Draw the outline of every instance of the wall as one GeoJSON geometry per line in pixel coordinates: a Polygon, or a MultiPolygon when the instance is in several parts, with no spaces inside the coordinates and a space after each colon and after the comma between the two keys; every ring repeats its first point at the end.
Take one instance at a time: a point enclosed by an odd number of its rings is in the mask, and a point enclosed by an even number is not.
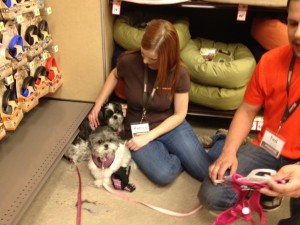
{"type": "Polygon", "coordinates": [[[61,89],[51,97],[70,100],[91,101],[95,101],[101,87],[110,68],[110,62],[112,51],[112,25],[112,15],[111,17],[108,1],[102,0],[91,0],[87,1],[73,0],[52,0],[50,1],[45,1],[45,7],[52,7],[52,14],[47,17],[54,44],[57,44],[59,51],[54,54],[63,77],[63,85],[61,89]],[[104,28],[101,24],[106,24],[104,28]]]}

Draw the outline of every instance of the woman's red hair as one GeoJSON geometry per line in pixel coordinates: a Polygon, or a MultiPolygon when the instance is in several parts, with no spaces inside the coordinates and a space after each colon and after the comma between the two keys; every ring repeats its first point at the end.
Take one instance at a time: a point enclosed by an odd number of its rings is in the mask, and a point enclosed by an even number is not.
{"type": "Polygon", "coordinates": [[[146,29],[141,42],[141,47],[146,50],[156,51],[158,55],[158,68],[157,81],[160,88],[171,85],[171,96],[173,96],[177,84],[179,79],[179,69],[181,62],[180,53],[179,40],[177,32],[173,25],[168,21],[160,19],[155,19],[150,21],[146,29]],[[174,77],[168,80],[169,76],[173,76],[174,77]],[[167,82],[171,80],[173,82],[170,84],[167,82]]]}

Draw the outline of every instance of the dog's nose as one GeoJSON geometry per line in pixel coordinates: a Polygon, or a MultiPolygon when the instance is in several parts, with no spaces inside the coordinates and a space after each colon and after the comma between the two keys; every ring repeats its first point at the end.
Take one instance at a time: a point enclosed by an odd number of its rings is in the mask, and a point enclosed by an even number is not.
{"type": "Polygon", "coordinates": [[[105,150],[108,150],[108,144],[105,144],[104,146],[105,150]]]}
{"type": "Polygon", "coordinates": [[[117,120],[119,118],[117,117],[119,116],[115,115],[114,114],[113,119],[117,120]]]}

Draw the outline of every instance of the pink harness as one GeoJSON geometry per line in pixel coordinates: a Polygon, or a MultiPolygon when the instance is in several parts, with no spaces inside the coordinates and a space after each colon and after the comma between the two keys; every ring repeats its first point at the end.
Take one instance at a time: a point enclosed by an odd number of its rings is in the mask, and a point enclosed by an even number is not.
{"type": "MultiPolygon", "coordinates": [[[[260,217],[260,224],[265,225],[265,219],[263,210],[260,204],[260,197],[261,195],[258,189],[263,187],[267,187],[267,180],[271,179],[271,175],[275,175],[277,171],[269,169],[256,169],[251,171],[249,175],[243,178],[240,174],[235,174],[231,176],[223,177],[225,179],[217,182],[229,182],[238,195],[238,199],[235,205],[220,214],[212,225],[229,225],[240,218],[248,222],[251,222],[252,225],[256,225],[255,224],[251,211],[256,211],[260,217]]],[[[287,182],[284,180],[276,180],[277,183],[285,184],[287,182]]]]}
{"type": "Polygon", "coordinates": [[[114,153],[113,155],[109,157],[105,157],[102,161],[97,157],[98,156],[92,155],[92,159],[96,166],[101,169],[106,169],[110,167],[113,162],[115,158],[115,157],[114,153]]]}
{"type": "Polygon", "coordinates": [[[257,189],[261,188],[266,186],[266,184],[260,183],[255,183],[240,179],[238,179],[243,177],[237,174],[231,175],[231,185],[238,194],[238,199],[235,205],[220,214],[212,225],[229,225],[240,218],[248,222],[251,222],[252,225],[256,225],[255,224],[251,211],[255,211],[259,214],[260,218],[260,224],[265,225],[265,219],[264,215],[263,210],[260,204],[260,198],[261,194],[257,189]]]}

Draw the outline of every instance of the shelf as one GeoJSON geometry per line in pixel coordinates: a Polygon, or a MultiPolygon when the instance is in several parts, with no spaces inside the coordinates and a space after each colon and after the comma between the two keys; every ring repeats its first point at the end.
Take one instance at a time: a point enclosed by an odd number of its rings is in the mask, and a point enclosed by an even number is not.
{"type": "Polygon", "coordinates": [[[218,110],[210,108],[203,106],[197,104],[189,103],[188,111],[188,115],[195,116],[210,117],[225,118],[229,118],[229,119],[233,118],[235,111],[236,110],[218,110]]]}
{"type": "Polygon", "coordinates": [[[74,102],[56,100],[42,99],[37,107],[25,115],[16,131],[8,132],[7,136],[0,142],[0,182],[1,186],[0,191],[1,200],[0,205],[0,225],[12,225],[16,224],[52,172],[75,137],[78,132],[78,127],[94,104],[90,103],[74,102]]]}
{"type": "MultiPolygon", "coordinates": [[[[122,7],[125,6],[143,5],[143,7],[147,7],[150,6],[159,8],[166,7],[179,7],[186,8],[207,9],[225,9],[227,10],[232,9],[237,10],[239,4],[233,2],[240,2],[238,1],[228,1],[228,3],[224,3],[224,1],[204,1],[200,0],[190,1],[161,1],[161,4],[157,1],[153,1],[153,3],[150,1],[125,0],[123,0],[122,3],[122,7]]],[[[255,4],[253,3],[248,5],[248,9],[256,11],[256,10],[263,11],[270,11],[285,12],[287,11],[286,7],[281,4],[277,7],[275,3],[269,5],[267,4],[262,4],[261,1],[255,4]]],[[[113,0],[109,0],[109,3],[112,4],[113,0]]]]}

